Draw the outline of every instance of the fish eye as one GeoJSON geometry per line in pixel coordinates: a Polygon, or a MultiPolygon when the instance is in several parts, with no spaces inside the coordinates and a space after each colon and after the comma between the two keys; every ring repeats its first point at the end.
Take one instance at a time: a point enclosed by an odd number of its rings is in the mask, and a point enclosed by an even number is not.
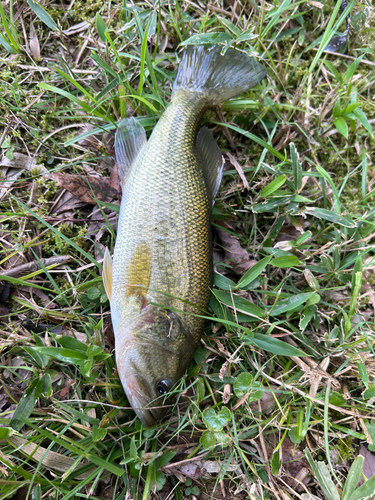
{"type": "Polygon", "coordinates": [[[171,381],[167,380],[160,380],[156,385],[156,390],[159,395],[164,395],[171,387],[172,386],[171,381]]]}

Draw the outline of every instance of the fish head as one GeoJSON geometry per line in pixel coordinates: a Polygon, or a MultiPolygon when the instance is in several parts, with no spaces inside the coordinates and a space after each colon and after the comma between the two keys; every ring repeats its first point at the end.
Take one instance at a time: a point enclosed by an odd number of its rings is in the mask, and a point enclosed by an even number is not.
{"type": "Polygon", "coordinates": [[[115,333],[116,345],[116,359],[118,372],[127,397],[131,405],[144,425],[148,427],[165,417],[167,406],[171,402],[170,395],[173,386],[177,383],[184,373],[196,348],[196,344],[180,316],[174,312],[148,304],[131,324],[115,333]]]}

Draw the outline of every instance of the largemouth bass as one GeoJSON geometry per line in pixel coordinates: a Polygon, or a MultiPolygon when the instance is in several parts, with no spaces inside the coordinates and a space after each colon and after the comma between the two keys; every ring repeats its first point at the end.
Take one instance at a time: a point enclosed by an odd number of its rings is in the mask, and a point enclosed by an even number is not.
{"type": "Polygon", "coordinates": [[[115,150],[123,192],[113,262],[107,250],[104,261],[103,280],[110,300],[118,372],[128,400],[145,426],[150,426],[165,415],[165,396],[184,374],[199,343],[205,321],[198,317],[208,306],[212,274],[210,223],[211,210],[221,181],[223,164],[221,151],[207,128],[199,129],[200,120],[207,107],[233,97],[258,84],[266,74],[265,67],[245,54],[231,49],[221,56],[221,47],[188,46],[183,55],[174,84],[172,99],[147,142],[145,130],[135,118],[121,120],[117,130],[115,140],[115,150]]]}

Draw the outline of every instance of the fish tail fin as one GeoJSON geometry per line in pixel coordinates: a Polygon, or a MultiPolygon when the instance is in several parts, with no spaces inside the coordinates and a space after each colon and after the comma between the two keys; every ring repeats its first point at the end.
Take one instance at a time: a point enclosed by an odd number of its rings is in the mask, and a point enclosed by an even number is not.
{"type": "Polygon", "coordinates": [[[203,98],[214,104],[220,103],[242,93],[258,84],[266,76],[266,70],[258,61],[242,52],[232,49],[228,49],[223,56],[221,53],[222,47],[217,45],[213,46],[195,45],[188,45],[184,52],[173,87],[173,94],[180,90],[201,93],[203,98]]]}

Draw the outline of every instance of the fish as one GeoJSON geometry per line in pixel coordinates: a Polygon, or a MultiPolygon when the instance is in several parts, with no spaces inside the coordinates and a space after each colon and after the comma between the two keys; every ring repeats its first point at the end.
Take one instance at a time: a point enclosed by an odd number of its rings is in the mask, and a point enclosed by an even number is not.
{"type": "Polygon", "coordinates": [[[122,189],[122,197],[113,260],[106,249],[103,263],[103,282],[109,299],[114,333],[117,370],[128,400],[145,427],[153,426],[165,416],[168,401],[167,397],[186,371],[199,344],[204,326],[203,315],[208,308],[213,272],[210,220],[212,208],[221,182],[223,167],[222,154],[212,134],[206,127],[200,128],[200,121],[206,109],[242,93],[258,84],[266,76],[266,69],[254,58],[234,49],[228,49],[223,56],[221,46],[188,45],[183,54],[174,83],[171,101],[163,113],[148,140],[144,129],[135,117],[123,119],[118,125],[115,137],[115,153],[122,189]]]}

